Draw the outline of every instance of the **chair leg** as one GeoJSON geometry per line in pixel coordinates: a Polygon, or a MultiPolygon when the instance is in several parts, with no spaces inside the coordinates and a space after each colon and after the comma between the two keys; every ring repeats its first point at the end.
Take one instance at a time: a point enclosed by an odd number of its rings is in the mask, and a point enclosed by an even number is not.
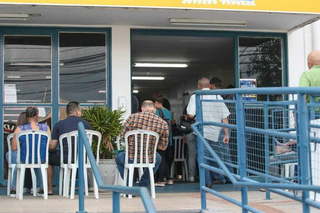
{"type": "Polygon", "coordinates": [[[21,168],[19,182],[19,191],[18,189],[19,193],[19,199],[22,200],[23,198],[23,189],[24,185],[25,173],[25,167],[22,166],[21,168]]]}
{"type": "MultiPolygon", "coordinates": [[[[132,187],[133,185],[134,170],[133,166],[132,168],[129,168],[129,187],[132,187]]],[[[130,200],[132,197],[132,196],[130,193],[128,197],[130,200]]]]}
{"type": "Polygon", "coordinates": [[[154,200],[156,198],[155,189],[155,183],[154,178],[153,167],[149,166],[149,170],[150,182],[151,195],[154,200]]]}
{"type": "Polygon", "coordinates": [[[171,169],[170,174],[171,178],[174,178],[174,171],[175,167],[175,163],[174,160],[171,166],[171,169]]]}
{"type": "Polygon", "coordinates": [[[185,159],[184,163],[185,169],[185,173],[186,181],[189,181],[188,171],[187,162],[185,159]]]}
{"type": "Polygon", "coordinates": [[[8,169],[8,173],[7,188],[7,196],[10,196],[11,184],[12,179],[13,175],[13,172],[11,172],[15,170],[11,168],[8,169]]]}
{"type": "Polygon", "coordinates": [[[19,193],[20,183],[20,178],[21,168],[17,168],[17,172],[16,183],[16,198],[18,199],[19,198],[19,194],[17,193],[19,193]]]}
{"type": "Polygon", "coordinates": [[[143,168],[141,166],[139,169],[139,180],[141,180],[141,178],[144,172],[143,173],[143,168]]]}
{"type": "Polygon", "coordinates": [[[65,168],[65,172],[64,185],[64,192],[67,199],[69,196],[70,182],[71,170],[69,168],[65,168]]]}
{"type": "MultiPolygon", "coordinates": [[[[285,178],[289,178],[289,174],[290,164],[285,164],[285,178]]],[[[288,189],[285,189],[285,191],[288,191],[288,189]]]]}
{"type": "Polygon", "coordinates": [[[94,195],[96,199],[100,199],[99,198],[98,186],[95,178],[93,174],[93,178],[94,190],[94,195]]]}
{"type": "Polygon", "coordinates": [[[87,168],[84,168],[84,180],[85,194],[87,196],[89,196],[88,183],[88,177],[87,168]]]}
{"type": "Polygon", "coordinates": [[[76,176],[77,170],[78,169],[74,168],[72,170],[71,186],[71,188],[70,199],[74,199],[75,193],[75,188],[76,176]]]}
{"type": "Polygon", "coordinates": [[[32,180],[33,196],[37,196],[37,180],[34,169],[32,168],[30,168],[32,180]]]}
{"type": "Polygon", "coordinates": [[[45,168],[45,165],[41,165],[41,173],[43,182],[44,198],[44,199],[48,199],[48,188],[47,173],[47,168],[45,168]]]}
{"type": "MultiPolygon", "coordinates": [[[[122,183],[123,186],[127,186],[128,176],[128,168],[124,168],[124,179],[122,183]]],[[[126,197],[126,194],[123,194],[123,197],[126,197]]]]}
{"type": "Polygon", "coordinates": [[[65,185],[63,185],[63,181],[64,171],[62,167],[60,167],[59,172],[59,194],[60,196],[65,194],[63,193],[65,192],[62,192],[63,187],[65,187],[65,185]]]}

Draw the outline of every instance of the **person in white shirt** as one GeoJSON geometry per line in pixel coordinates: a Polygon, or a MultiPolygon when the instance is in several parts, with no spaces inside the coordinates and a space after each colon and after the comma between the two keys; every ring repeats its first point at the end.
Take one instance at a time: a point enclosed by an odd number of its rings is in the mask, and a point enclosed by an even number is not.
{"type": "MultiPolygon", "coordinates": [[[[228,117],[230,113],[224,102],[203,102],[202,105],[203,117],[203,121],[206,122],[212,121],[213,122],[222,122],[228,124],[228,117]]],[[[222,127],[210,125],[205,125],[203,128],[204,137],[219,157],[222,159],[221,153],[225,149],[222,149],[224,144],[229,144],[229,139],[228,128],[224,128],[224,136],[221,142],[219,142],[219,137],[222,127]]],[[[187,116],[192,119],[196,116],[196,109],[195,94],[190,97],[190,99],[187,108],[187,116]]],[[[198,90],[210,90],[210,82],[208,78],[204,77],[198,80],[198,90]]],[[[202,100],[223,100],[220,95],[204,95],[202,100]]],[[[212,180],[210,176],[210,171],[206,171],[206,178],[205,182],[207,187],[211,188],[212,180]]],[[[225,177],[221,175],[219,183],[224,183],[226,182],[225,177]]],[[[206,163],[215,167],[217,167],[216,163],[208,161],[206,163]]],[[[208,151],[205,150],[205,154],[208,154],[208,151]]],[[[215,179],[214,183],[218,183],[215,179]]]]}

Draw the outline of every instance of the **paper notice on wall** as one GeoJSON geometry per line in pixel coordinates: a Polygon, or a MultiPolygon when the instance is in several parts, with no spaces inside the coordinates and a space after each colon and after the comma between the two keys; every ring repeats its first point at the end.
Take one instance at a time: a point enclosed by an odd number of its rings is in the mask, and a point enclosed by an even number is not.
{"type": "Polygon", "coordinates": [[[39,111],[39,117],[43,118],[46,117],[46,111],[44,107],[38,107],[39,111]]]}
{"type": "MultiPolygon", "coordinates": [[[[247,89],[253,89],[257,87],[256,80],[257,79],[240,79],[240,88],[247,89]]],[[[255,101],[257,100],[257,95],[255,94],[245,94],[244,96],[243,94],[244,100],[255,101]]]]}
{"type": "Polygon", "coordinates": [[[5,98],[4,96],[4,102],[7,103],[17,103],[17,95],[16,84],[5,84],[4,93],[5,98]]]}

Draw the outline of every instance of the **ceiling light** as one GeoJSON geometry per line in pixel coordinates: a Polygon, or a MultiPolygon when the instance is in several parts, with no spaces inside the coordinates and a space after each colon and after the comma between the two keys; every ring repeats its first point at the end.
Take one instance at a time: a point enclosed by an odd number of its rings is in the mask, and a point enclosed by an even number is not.
{"type": "Polygon", "coordinates": [[[27,14],[0,14],[0,20],[28,20],[29,15],[27,14]]]}
{"type": "Polygon", "coordinates": [[[87,100],[88,103],[100,103],[105,102],[105,100],[87,100]]]}
{"type": "Polygon", "coordinates": [[[172,25],[191,26],[209,26],[228,27],[244,27],[247,25],[247,21],[229,20],[223,20],[205,19],[186,19],[188,18],[177,19],[171,18],[169,20],[172,25]]]}
{"type": "Polygon", "coordinates": [[[171,68],[184,68],[188,67],[188,64],[182,63],[136,63],[135,62],[134,67],[154,67],[171,68]]]}
{"type": "MultiPolygon", "coordinates": [[[[51,63],[35,63],[21,62],[22,63],[18,62],[13,62],[15,63],[10,63],[11,66],[51,66],[51,63]]],[[[63,63],[59,63],[59,66],[63,66],[65,64],[63,63]]]]}
{"type": "Polygon", "coordinates": [[[7,76],[7,79],[20,79],[20,76],[7,76]]]}
{"type": "Polygon", "coordinates": [[[106,93],[106,90],[99,90],[98,93],[106,93]]]}
{"type": "Polygon", "coordinates": [[[166,78],[162,77],[159,77],[145,76],[132,76],[132,80],[163,80],[166,78]]]}
{"type": "Polygon", "coordinates": [[[133,93],[137,93],[135,94],[139,93],[139,90],[133,90],[133,93]]]}

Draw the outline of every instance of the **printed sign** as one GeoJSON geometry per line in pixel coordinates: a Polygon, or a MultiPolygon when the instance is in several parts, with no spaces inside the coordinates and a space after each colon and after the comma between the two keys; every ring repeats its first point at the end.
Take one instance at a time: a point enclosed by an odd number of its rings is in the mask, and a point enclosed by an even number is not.
{"type": "MultiPolygon", "coordinates": [[[[240,79],[240,88],[249,89],[253,89],[257,87],[256,83],[256,79],[240,79]]],[[[244,100],[253,101],[257,101],[257,95],[255,94],[245,94],[247,95],[243,95],[244,99],[244,100]]]]}
{"type": "Polygon", "coordinates": [[[5,95],[4,100],[5,98],[4,102],[7,103],[17,103],[17,96],[16,85],[14,84],[5,84],[5,88],[4,91],[5,95]]]}
{"type": "Polygon", "coordinates": [[[280,0],[134,0],[136,1],[130,0],[0,0],[0,4],[14,4],[49,5],[66,5],[73,6],[77,5],[84,6],[98,6],[121,7],[148,8],[160,8],[183,9],[197,9],[216,10],[251,11],[278,12],[303,13],[312,13],[319,14],[320,2],[319,0],[307,0],[309,1],[295,0],[288,1],[280,0]]]}

